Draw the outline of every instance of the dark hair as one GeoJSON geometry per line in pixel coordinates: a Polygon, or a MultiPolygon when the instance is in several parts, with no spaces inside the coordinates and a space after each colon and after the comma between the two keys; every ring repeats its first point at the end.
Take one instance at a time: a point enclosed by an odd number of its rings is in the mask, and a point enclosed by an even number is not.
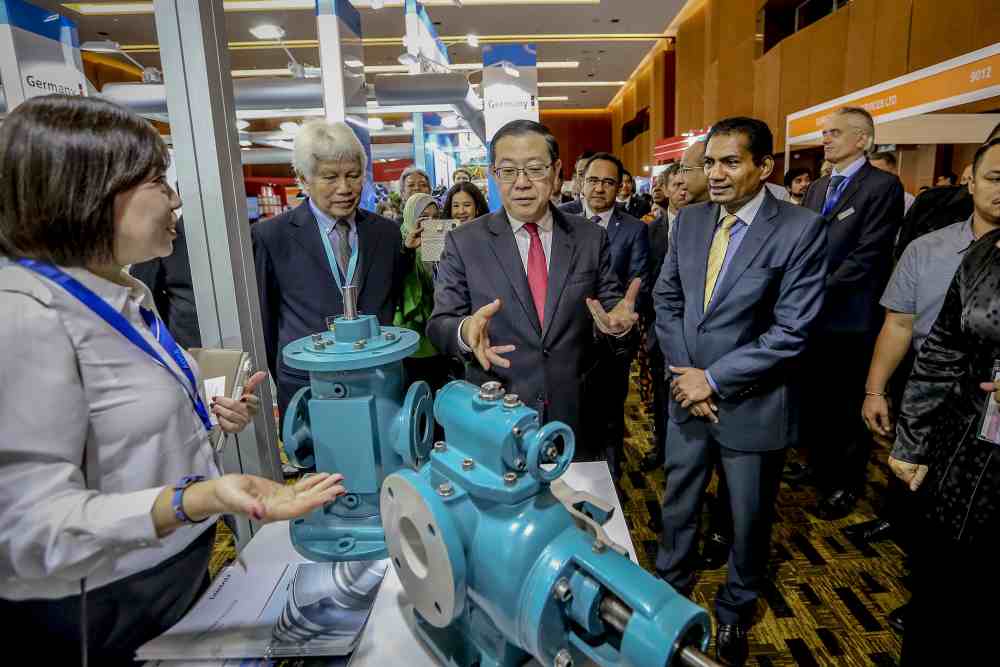
{"type": "Polygon", "coordinates": [[[753,161],[756,165],[760,165],[766,157],[773,157],[773,136],[771,130],[765,122],[754,118],[744,117],[730,117],[722,120],[713,125],[708,134],[706,142],[718,135],[742,134],[747,140],[747,147],[752,156],[753,161]]]}
{"type": "Polygon", "coordinates": [[[596,153],[591,150],[587,150],[580,154],[575,163],[578,163],[582,161],[588,161],[596,153]]]}
{"type": "Polygon", "coordinates": [[[625,169],[621,160],[611,153],[603,152],[596,153],[588,160],[584,169],[584,175],[586,174],[592,164],[597,161],[603,161],[610,162],[615,165],[618,173],[618,182],[622,183],[624,174],[628,173],[625,169]]]}
{"type": "Polygon", "coordinates": [[[811,171],[807,168],[803,167],[797,167],[789,170],[784,176],[784,184],[786,188],[790,188],[795,179],[803,175],[811,175],[811,171]]]}
{"type": "Polygon", "coordinates": [[[531,120],[520,119],[509,122],[497,131],[490,143],[490,153],[491,165],[495,165],[496,148],[501,139],[508,137],[535,134],[542,136],[547,144],[550,158],[553,163],[559,159],[559,146],[555,137],[545,125],[531,120]]]}
{"type": "Polygon", "coordinates": [[[464,182],[462,183],[457,183],[448,190],[442,208],[442,217],[447,218],[452,218],[451,209],[454,197],[458,192],[463,192],[471,196],[475,204],[476,210],[475,217],[479,217],[489,212],[488,204],[482,192],[477,186],[470,182],[464,182]]]}
{"type": "Polygon", "coordinates": [[[1000,146],[1000,137],[991,140],[979,147],[974,155],[972,165],[972,172],[975,176],[980,162],[987,152],[996,146],[1000,146]]]}
{"type": "Polygon", "coordinates": [[[627,171],[629,170],[623,168],[621,171],[621,178],[620,180],[624,181],[626,175],[629,179],[634,180],[634,178],[630,171],[627,171]]]}
{"type": "Polygon", "coordinates": [[[943,177],[949,180],[952,185],[957,184],[957,175],[950,171],[946,171],[938,175],[938,178],[943,177]]]}
{"type": "Polygon", "coordinates": [[[679,172],[680,168],[680,162],[671,162],[667,167],[661,174],[664,179],[670,179],[679,172]]]}
{"type": "Polygon", "coordinates": [[[880,151],[870,154],[869,161],[883,161],[892,168],[896,168],[898,164],[897,158],[893,152],[889,151],[880,151]]]}
{"type": "Polygon", "coordinates": [[[116,196],[138,185],[152,175],[162,175],[169,163],[169,152],[157,131],[144,119],[115,104],[98,98],[49,94],[27,100],[8,115],[0,128],[0,254],[15,258],[33,258],[60,265],[77,267],[113,260],[114,236],[113,210],[116,196]]]}

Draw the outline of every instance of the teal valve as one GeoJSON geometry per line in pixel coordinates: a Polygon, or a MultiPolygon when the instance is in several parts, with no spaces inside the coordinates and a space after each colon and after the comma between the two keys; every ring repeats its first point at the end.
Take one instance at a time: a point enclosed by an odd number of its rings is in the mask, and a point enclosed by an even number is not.
{"type": "Polygon", "coordinates": [[[625,550],[608,539],[603,526],[614,510],[600,499],[573,491],[559,480],[573,456],[573,431],[559,422],[540,425],[537,414],[493,382],[477,387],[465,382],[452,382],[437,393],[433,414],[445,430],[446,440],[435,445],[429,463],[418,470],[402,469],[384,478],[381,493],[382,518],[389,555],[415,611],[417,633],[442,664],[451,667],[515,667],[534,657],[542,666],[569,667],[591,663],[605,667],[717,666],[704,652],[711,636],[708,613],[630,560],[625,550]]]}
{"type": "Polygon", "coordinates": [[[428,460],[433,432],[433,406],[430,388],[422,381],[406,387],[402,360],[418,349],[419,335],[407,329],[381,326],[374,316],[357,313],[355,288],[345,290],[345,314],[335,320],[330,331],[316,333],[288,344],[281,352],[286,366],[309,372],[309,385],[299,390],[289,403],[283,425],[283,444],[292,464],[306,471],[343,473],[349,493],[332,503],[290,523],[291,543],[300,554],[314,561],[374,560],[387,556],[384,533],[379,514],[379,492],[385,476],[406,467],[415,468],[428,460]]]}

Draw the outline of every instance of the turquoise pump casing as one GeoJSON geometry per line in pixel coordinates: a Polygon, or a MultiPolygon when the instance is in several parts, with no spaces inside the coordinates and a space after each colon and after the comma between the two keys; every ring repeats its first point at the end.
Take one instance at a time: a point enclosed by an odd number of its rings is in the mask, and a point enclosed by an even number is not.
{"type": "Polygon", "coordinates": [[[445,431],[447,442],[435,444],[429,464],[418,470],[400,470],[385,479],[382,490],[382,517],[391,558],[415,611],[418,633],[444,665],[455,667],[516,667],[532,656],[545,666],[570,667],[591,661],[601,666],[658,667],[677,663],[684,647],[704,650],[711,634],[707,613],[629,559],[625,550],[608,540],[601,527],[614,510],[596,498],[574,492],[556,479],[565,471],[573,457],[574,437],[570,428],[556,421],[540,427],[537,414],[493,383],[477,387],[465,382],[452,382],[436,394],[434,415],[445,431]]]}
{"type": "Polygon", "coordinates": [[[427,459],[433,432],[432,398],[428,384],[418,381],[405,390],[402,360],[418,349],[419,335],[407,329],[380,326],[375,316],[363,315],[353,318],[337,317],[332,330],[303,338],[288,344],[282,352],[285,365],[309,372],[310,384],[297,392],[289,403],[283,423],[283,446],[292,463],[302,469],[342,473],[351,491],[334,503],[290,523],[292,545],[301,555],[316,561],[372,560],[387,557],[385,539],[379,514],[379,492],[384,477],[405,466],[416,467],[427,459]]]}

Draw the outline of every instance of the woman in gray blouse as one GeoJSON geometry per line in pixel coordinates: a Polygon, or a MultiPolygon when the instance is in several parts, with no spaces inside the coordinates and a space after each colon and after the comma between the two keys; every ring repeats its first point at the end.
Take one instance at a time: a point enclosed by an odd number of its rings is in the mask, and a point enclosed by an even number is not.
{"type": "Polygon", "coordinates": [[[51,664],[76,664],[86,644],[92,665],[130,664],[136,648],[180,619],[205,584],[216,515],[233,512],[265,521],[298,517],[343,494],[340,475],[317,475],[290,487],[250,475],[220,475],[208,439],[212,412],[225,432],[241,431],[258,408],[252,389],[265,378],[259,373],[242,399],[199,396],[195,361],[175,343],[157,315],[148,289],[123,271],[126,265],[170,254],[180,199],[163,179],[169,156],[159,134],[146,121],[113,104],[93,98],[48,96],[30,99],[8,115],[0,128],[0,614],[21,645],[37,647],[51,664]]]}

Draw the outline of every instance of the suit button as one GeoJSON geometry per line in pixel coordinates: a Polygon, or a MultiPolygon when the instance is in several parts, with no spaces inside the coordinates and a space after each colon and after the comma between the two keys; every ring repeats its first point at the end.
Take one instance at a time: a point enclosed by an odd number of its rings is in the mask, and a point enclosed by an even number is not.
{"type": "Polygon", "coordinates": [[[543,356],[543,357],[548,358],[550,355],[550,350],[547,348],[543,348],[542,352],[543,356]]]}
{"type": "Polygon", "coordinates": [[[544,403],[545,399],[545,395],[543,393],[539,393],[536,397],[536,401],[543,403],[544,403]]]}

